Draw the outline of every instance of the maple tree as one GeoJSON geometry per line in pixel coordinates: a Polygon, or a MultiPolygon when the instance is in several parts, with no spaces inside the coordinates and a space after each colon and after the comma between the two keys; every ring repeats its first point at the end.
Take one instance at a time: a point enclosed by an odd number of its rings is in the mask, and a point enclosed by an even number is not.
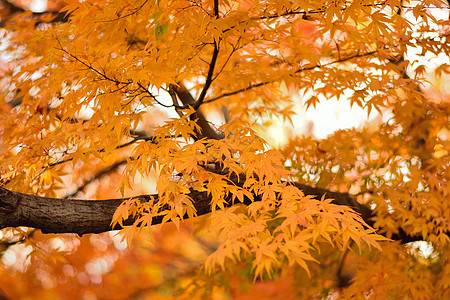
{"type": "Polygon", "coordinates": [[[450,72],[449,55],[449,4],[445,1],[364,0],[360,1],[228,1],[222,0],[116,1],[49,1],[46,12],[30,12],[25,1],[1,0],[0,111],[0,216],[2,253],[1,292],[5,298],[97,297],[106,299],[188,297],[274,298],[396,298],[430,299],[450,297],[449,235],[450,231],[449,172],[450,101],[445,84],[450,72]],[[331,99],[340,99],[377,116],[358,128],[339,130],[322,140],[309,133],[295,135],[296,109],[313,109],[331,99]],[[282,122],[291,139],[277,148],[268,132],[273,122],[282,122]],[[417,241],[427,242],[431,255],[417,249],[417,241]],[[436,17],[436,12],[445,12],[446,18],[436,17]]]}

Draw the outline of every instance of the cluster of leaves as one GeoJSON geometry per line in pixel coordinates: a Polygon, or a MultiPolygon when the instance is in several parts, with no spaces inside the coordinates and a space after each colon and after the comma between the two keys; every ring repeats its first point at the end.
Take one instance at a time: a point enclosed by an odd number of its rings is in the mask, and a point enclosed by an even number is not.
{"type": "MultiPolygon", "coordinates": [[[[22,13],[5,19],[2,41],[8,67],[2,70],[0,113],[0,175],[6,189],[52,197],[68,197],[75,186],[76,192],[97,198],[125,197],[112,218],[112,227],[128,225],[121,232],[123,239],[140,249],[154,220],[174,223],[181,232],[186,229],[186,217],[200,224],[194,239],[203,253],[190,261],[196,270],[201,265],[203,274],[190,270],[188,284],[179,278],[178,286],[198,295],[226,286],[223,279],[236,280],[234,268],[252,280],[270,278],[298,285],[297,295],[331,295],[389,297],[408,295],[429,298],[437,291],[448,296],[448,251],[450,226],[449,169],[450,107],[447,94],[440,99],[423,90],[429,71],[420,60],[409,58],[408,48],[420,49],[422,55],[449,55],[448,20],[437,19],[432,11],[447,7],[445,1],[321,1],[188,1],[89,1],[67,0],[59,6],[62,19],[50,14],[22,13]],[[362,128],[338,131],[323,141],[310,137],[294,137],[280,150],[271,148],[256,131],[263,118],[279,118],[293,126],[298,93],[307,109],[329,99],[343,99],[360,108],[383,116],[362,128]],[[373,209],[373,217],[365,220],[350,207],[337,205],[325,196],[318,200],[302,192],[296,183],[353,194],[359,202],[373,209]],[[400,245],[393,245],[376,233],[392,238],[403,235],[432,243],[435,257],[428,260],[400,245]],[[194,195],[207,195],[209,216],[197,218],[199,201],[194,195]],[[342,265],[352,266],[352,284],[342,284],[342,265]],[[217,243],[200,244],[204,228],[217,239],[217,243]],[[144,200],[130,197],[140,193],[149,194],[149,186],[158,192],[144,200]],[[102,181],[90,191],[84,188],[96,179],[102,181]],[[329,278],[330,271],[339,278],[329,278]]],[[[8,284],[33,269],[72,274],[89,262],[80,258],[71,269],[57,271],[89,242],[84,237],[70,248],[52,270],[45,264],[52,256],[38,258],[39,248],[46,253],[58,250],[51,238],[37,234],[35,238],[14,230],[3,233],[4,240],[27,236],[21,244],[34,249],[29,270],[14,270],[11,266],[2,266],[2,272],[20,272],[4,278],[8,284]]],[[[104,234],[106,248],[117,256],[130,257],[118,250],[110,236],[104,234]]],[[[436,79],[447,77],[449,64],[443,63],[436,67],[436,79]]],[[[57,293],[65,293],[60,278],[47,285],[57,293]]],[[[237,291],[228,285],[224,293],[237,291]]],[[[80,271],[78,283],[85,285],[80,271]]]]}

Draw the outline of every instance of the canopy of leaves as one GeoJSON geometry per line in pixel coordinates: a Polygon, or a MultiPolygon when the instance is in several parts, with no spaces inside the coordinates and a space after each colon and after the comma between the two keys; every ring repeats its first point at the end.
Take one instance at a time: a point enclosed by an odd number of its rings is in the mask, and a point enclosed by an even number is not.
{"type": "Polygon", "coordinates": [[[0,23],[0,177],[0,215],[2,250],[0,285],[5,298],[68,299],[90,298],[109,299],[186,297],[204,299],[209,297],[250,298],[323,298],[430,299],[450,297],[450,187],[450,96],[448,91],[450,43],[449,2],[438,0],[411,1],[393,0],[274,1],[180,0],[161,1],[87,0],[49,1],[45,13],[30,12],[24,1],[1,0],[0,23]],[[377,115],[360,127],[338,131],[320,140],[309,131],[300,134],[298,112],[336,99],[362,109],[366,115],[377,115]],[[277,138],[268,134],[278,123],[289,141],[275,148],[277,138]],[[90,220],[81,215],[82,205],[91,208],[90,220]],[[429,247],[428,255],[416,247],[419,240],[429,247]],[[107,227],[93,227],[97,219],[106,220],[107,227]],[[38,217],[39,201],[47,204],[38,217]],[[121,231],[86,235],[115,228],[121,231]],[[14,214],[23,204],[20,221],[14,214]],[[6,199],[18,199],[11,209],[6,199]],[[18,226],[32,224],[36,229],[18,226]]]}

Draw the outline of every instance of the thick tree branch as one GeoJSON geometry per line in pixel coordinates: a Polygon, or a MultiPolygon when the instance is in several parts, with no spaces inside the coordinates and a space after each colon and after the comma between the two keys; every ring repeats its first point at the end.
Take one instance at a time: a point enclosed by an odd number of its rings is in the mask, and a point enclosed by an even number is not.
{"type": "Polygon", "coordinates": [[[41,229],[45,233],[61,233],[68,232],[81,234],[88,233],[98,233],[111,230],[110,224],[113,213],[124,199],[115,199],[102,201],[88,200],[75,200],[52,198],[48,198],[13,192],[0,187],[0,228],[10,227],[25,226],[41,229]]]}
{"type": "MultiPolygon", "coordinates": [[[[25,226],[41,229],[43,233],[75,233],[80,235],[88,233],[100,233],[115,229],[120,229],[120,227],[111,228],[111,221],[115,211],[123,201],[130,198],[102,200],[89,200],[49,198],[14,192],[0,187],[0,228],[10,227],[25,226]]],[[[329,198],[333,198],[333,204],[347,206],[358,212],[367,224],[372,225],[372,211],[367,207],[359,203],[347,193],[339,193],[300,184],[294,183],[292,184],[303,190],[304,194],[314,196],[318,199],[325,195],[329,198]]],[[[204,215],[211,212],[211,196],[206,192],[200,192],[191,189],[189,195],[194,201],[194,205],[198,216],[204,215]]],[[[419,236],[411,236],[400,230],[398,234],[390,238],[406,243],[423,239],[419,236]]],[[[158,199],[158,195],[140,195],[132,198],[145,202],[158,199]]],[[[162,217],[154,217],[152,225],[162,223],[162,217]]],[[[134,219],[127,219],[123,225],[133,225],[134,219]]],[[[244,180],[235,178],[232,180],[237,184],[241,184],[244,180]]],[[[227,199],[228,207],[234,205],[231,199],[227,199]]],[[[245,199],[244,204],[249,206],[251,199],[245,199]]],[[[259,201],[259,197],[255,197],[255,201],[259,201]]]]}

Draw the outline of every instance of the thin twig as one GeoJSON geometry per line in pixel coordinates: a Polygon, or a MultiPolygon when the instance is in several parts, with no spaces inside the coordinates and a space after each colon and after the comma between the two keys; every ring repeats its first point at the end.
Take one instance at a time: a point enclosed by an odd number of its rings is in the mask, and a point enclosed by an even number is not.
{"type": "MultiPolygon", "coordinates": [[[[220,99],[225,97],[230,96],[259,87],[272,83],[274,83],[282,79],[280,78],[276,78],[278,79],[270,80],[254,84],[252,84],[244,88],[234,91],[226,93],[223,94],[208,100],[206,100],[202,103],[209,103],[220,99]]],[[[334,61],[324,64],[320,65],[316,65],[304,68],[301,68],[295,71],[294,74],[298,74],[302,72],[312,70],[316,68],[320,68],[328,66],[333,64],[345,62],[353,59],[372,55],[378,52],[379,51],[372,51],[362,54],[358,54],[342,59],[334,61]]]]}
{"type": "Polygon", "coordinates": [[[233,54],[239,49],[238,46],[239,43],[242,37],[243,36],[239,36],[238,41],[237,40],[236,45],[231,45],[233,49],[229,55],[221,68],[216,74],[213,78],[212,81],[214,81],[222,72],[228,63],[233,54]]]}
{"type": "Polygon", "coordinates": [[[155,96],[146,88],[139,82],[137,82],[138,86],[143,90],[143,92],[147,93],[155,102],[164,107],[169,108],[175,107],[177,109],[184,109],[187,107],[179,106],[174,104],[172,105],[168,105],[164,104],[161,102],[157,100],[156,96],[155,96]]]}
{"type": "Polygon", "coordinates": [[[121,84],[128,85],[132,83],[132,81],[125,82],[119,81],[121,80],[111,78],[106,75],[106,74],[101,72],[95,68],[90,64],[87,63],[80,59],[76,56],[66,50],[62,45],[59,39],[57,39],[58,43],[60,46],[59,50],[61,50],[68,55],[80,63],[88,68],[89,70],[93,71],[98,74],[105,79],[109,81],[113,82],[117,84],[121,84]]]}
{"type": "Polygon", "coordinates": [[[119,20],[127,17],[137,13],[138,12],[139,12],[148,1],[149,0],[145,0],[139,7],[134,9],[135,10],[131,12],[122,16],[120,16],[117,18],[109,20],[97,21],[96,22],[96,23],[105,22],[111,22],[119,20]]]}
{"type": "MultiPolygon", "coordinates": [[[[132,140],[128,142],[115,147],[115,150],[121,149],[133,144],[140,140],[151,141],[153,142],[153,138],[152,137],[148,137],[144,136],[142,137],[136,137],[132,139],[132,140]]],[[[48,164],[48,167],[51,167],[65,163],[73,160],[73,158],[68,158],[63,160],[48,164]]],[[[101,153],[105,151],[105,148],[98,150],[99,153],[101,153]]]]}
{"type": "Polygon", "coordinates": [[[63,198],[63,199],[67,199],[75,196],[79,193],[83,191],[86,187],[87,186],[94,181],[116,170],[121,166],[127,163],[127,159],[125,159],[115,163],[107,168],[101,170],[92,177],[84,182],[83,184],[76,188],[75,192],[70,193],[63,198]]]}
{"type": "MultiPolygon", "coordinates": [[[[214,69],[215,67],[219,51],[219,42],[215,40],[214,41],[214,48],[213,53],[210,64],[209,63],[209,68],[205,84],[197,101],[194,103],[193,108],[196,110],[200,107],[204,100],[207,92],[213,80],[214,69]]],[[[218,0],[214,0],[214,15],[217,20],[219,17],[219,5],[218,0]]]]}

